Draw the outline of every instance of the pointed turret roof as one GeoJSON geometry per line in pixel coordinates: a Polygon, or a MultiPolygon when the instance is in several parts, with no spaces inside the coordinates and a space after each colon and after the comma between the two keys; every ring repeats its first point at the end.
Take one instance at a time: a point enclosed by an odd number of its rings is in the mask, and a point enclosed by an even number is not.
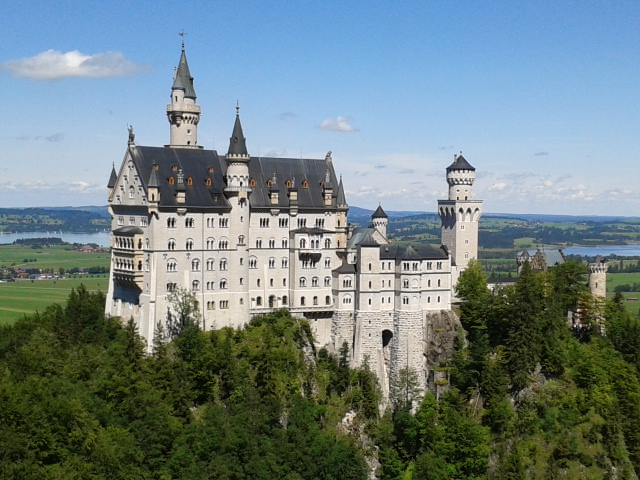
{"type": "Polygon", "coordinates": [[[459,155],[455,156],[452,164],[447,168],[447,172],[454,170],[470,170],[475,171],[475,169],[463,156],[461,152],[459,155]]]}
{"type": "Polygon", "coordinates": [[[246,140],[244,136],[239,116],[239,107],[236,107],[236,117],[233,132],[230,141],[229,149],[227,155],[243,155],[248,156],[248,153],[246,145],[246,140]]]}
{"type": "Polygon", "coordinates": [[[187,98],[196,99],[196,95],[193,83],[193,77],[191,77],[186,57],[185,49],[183,44],[181,56],[177,69],[172,89],[175,90],[177,89],[184,90],[184,97],[187,98]]]}
{"type": "Polygon", "coordinates": [[[381,206],[380,204],[374,213],[373,213],[371,218],[373,219],[378,218],[388,218],[388,216],[384,211],[381,206]]]}
{"type": "Polygon", "coordinates": [[[159,188],[160,186],[160,182],[158,177],[156,165],[154,163],[150,176],[149,181],[147,185],[148,187],[152,187],[159,188]]]}
{"type": "Polygon", "coordinates": [[[107,187],[110,188],[114,188],[117,180],[117,174],[115,170],[115,166],[112,166],[112,171],[108,183],[107,187]]]}
{"type": "Polygon", "coordinates": [[[333,189],[333,186],[331,182],[330,168],[327,166],[325,174],[325,178],[324,183],[323,185],[325,189],[333,189]]]}
{"type": "Polygon", "coordinates": [[[342,180],[342,176],[340,176],[339,184],[338,186],[337,197],[336,202],[337,200],[337,205],[347,205],[346,197],[345,196],[343,184],[342,180]]]}

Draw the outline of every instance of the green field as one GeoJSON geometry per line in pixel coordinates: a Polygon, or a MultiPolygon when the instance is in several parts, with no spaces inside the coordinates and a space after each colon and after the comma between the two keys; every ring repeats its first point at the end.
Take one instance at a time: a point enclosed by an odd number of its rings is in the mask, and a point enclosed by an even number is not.
{"type": "Polygon", "coordinates": [[[72,289],[84,284],[89,291],[102,291],[106,293],[108,282],[108,275],[85,275],[69,279],[47,280],[23,280],[14,282],[0,283],[0,324],[12,323],[16,320],[36,311],[42,311],[48,306],[54,303],[64,303],[72,289]]]}
{"type": "Polygon", "coordinates": [[[33,249],[29,246],[17,245],[0,245],[0,267],[4,268],[14,266],[24,268],[51,269],[56,270],[60,268],[70,269],[75,267],[80,268],[86,268],[98,266],[109,266],[110,257],[108,252],[100,253],[85,253],[76,251],[69,245],[33,249]]]}

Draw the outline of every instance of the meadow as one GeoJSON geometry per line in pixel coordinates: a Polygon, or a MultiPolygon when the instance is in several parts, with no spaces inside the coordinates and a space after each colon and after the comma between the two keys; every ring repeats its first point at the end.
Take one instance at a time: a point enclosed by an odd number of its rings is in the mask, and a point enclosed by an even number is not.
{"type": "Polygon", "coordinates": [[[71,245],[64,245],[38,248],[34,249],[27,245],[0,245],[0,268],[16,267],[48,270],[52,270],[56,271],[60,268],[67,270],[75,267],[80,268],[88,268],[98,266],[108,267],[110,261],[109,252],[91,253],[85,253],[74,250],[71,245]]]}
{"type": "Polygon", "coordinates": [[[38,311],[42,311],[48,306],[54,303],[64,304],[72,288],[76,288],[82,284],[91,292],[101,291],[106,293],[108,284],[108,275],[78,275],[70,278],[51,280],[20,280],[13,282],[0,283],[0,325],[12,323],[18,319],[38,311]]]}

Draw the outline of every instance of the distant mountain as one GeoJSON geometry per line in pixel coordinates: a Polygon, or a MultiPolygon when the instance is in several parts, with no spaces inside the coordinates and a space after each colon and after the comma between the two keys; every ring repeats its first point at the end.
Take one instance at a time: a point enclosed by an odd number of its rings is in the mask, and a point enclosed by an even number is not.
{"type": "MultiPolygon", "coordinates": [[[[619,221],[623,221],[640,220],[640,217],[578,215],[531,214],[491,213],[483,213],[484,217],[502,218],[519,219],[530,222],[565,222],[578,223],[582,222],[607,223],[619,221]]],[[[353,206],[349,206],[349,218],[350,222],[359,224],[361,219],[368,223],[374,211],[353,206]]],[[[422,218],[438,214],[436,212],[402,211],[395,211],[385,210],[390,219],[396,219],[410,217],[422,218]]]]}

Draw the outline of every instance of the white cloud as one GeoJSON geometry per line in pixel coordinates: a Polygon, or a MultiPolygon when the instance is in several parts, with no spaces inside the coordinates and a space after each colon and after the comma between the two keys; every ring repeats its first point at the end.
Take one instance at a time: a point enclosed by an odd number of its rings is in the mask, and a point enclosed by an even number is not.
{"type": "Polygon", "coordinates": [[[499,182],[495,184],[494,184],[490,187],[489,188],[490,191],[500,191],[504,190],[507,186],[507,184],[503,182],[499,182]]]}
{"type": "Polygon", "coordinates": [[[29,192],[42,192],[44,191],[57,192],[61,194],[69,193],[78,194],[82,194],[105,193],[105,186],[89,183],[84,181],[80,181],[52,183],[42,181],[26,182],[21,183],[9,181],[10,182],[0,183],[0,189],[18,192],[22,194],[29,194],[29,192]]]}
{"type": "Polygon", "coordinates": [[[324,130],[342,132],[348,133],[357,131],[358,130],[349,124],[350,118],[342,116],[338,116],[337,118],[333,119],[327,119],[322,122],[317,128],[324,130]]]}
{"type": "Polygon", "coordinates": [[[32,57],[8,61],[0,64],[1,68],[8,71],[15,77],[22,77],[37,80],[56,80],[71,77],[82,77],[99,78],[123,76],[135,74],[146,69],[144,65],[128,61],[121,52],[109,52],[92,55],[86,55],[76,50],[63,53],[53,50],[49,50],[32,57]]]}

